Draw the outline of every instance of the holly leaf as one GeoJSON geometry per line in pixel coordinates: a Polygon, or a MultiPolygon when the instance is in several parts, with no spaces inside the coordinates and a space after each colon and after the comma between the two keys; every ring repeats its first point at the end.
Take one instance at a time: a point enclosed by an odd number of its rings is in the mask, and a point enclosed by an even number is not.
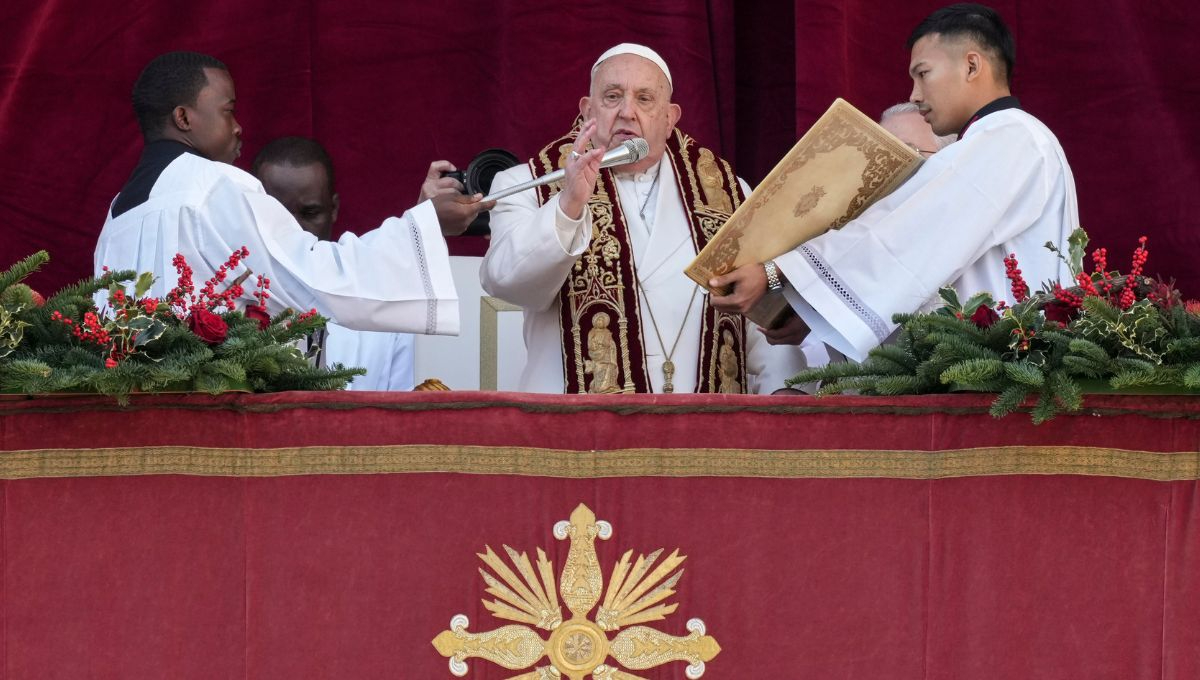
{"type": "Polygon", "coordinates": [[[150,289],[155,279],[152,273],[148,272],[143,272],[138,277],[135,284],[135,292],[134,297],[138,299],[143,298],[150,289]]]}
{"type": "Polygon", "coordinates": [[[994,303],[993,299],[990,293],[986,292],[981,292],[972,296],[962,306],[962,311],[965,316],[969,316],[975,313],[980,306],[992,307],[994,303]]]}
{"type": "Polygon", "coordinates": [[[128,322],[127,327],[129,330],[137,332],[144,331],[151,327],[152,323],[152,319],[149,317],[139,315],[128,322]]]}
{"type": "Polygon", "coordinates": [[[1083,264],[1086,246],[1089,244],[1089,238],[1087,232],[1081,228],[1076,228],[1068,238],[1069,252],[1068,264],[1073,278],[1084,271],[1083,264]]]}
{"type": "Polygon", "coordinates": [[[961,311],[962,309],[956,290],[951,286],[943,286],[939,291],[939,295],[945,302],[948,307],[951,307],[955,311],[961,311]]]}

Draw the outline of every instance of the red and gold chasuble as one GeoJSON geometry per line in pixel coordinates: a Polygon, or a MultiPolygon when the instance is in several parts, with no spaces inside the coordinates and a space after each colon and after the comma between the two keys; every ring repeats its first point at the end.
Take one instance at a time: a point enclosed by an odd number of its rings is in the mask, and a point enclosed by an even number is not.
{"type": "MultiPolygon", "coordinates": [[[[593,233],[590,244],[572,268],[559,294],[566,393],[647,393],[652,391],[646,364],[645,337],[654,330],[641,327],[641,303],[626,221],[611,168],[600,171],[594,195],[588,201],[593,233]]],[[[676,129],[667,140],[666,151],[684,207],[695,252],[699,252],[745,198],[730,164],[676,129]]],[[[696,392],[744,393],[746,386],[746,323],[742,316],[722,313],[709,306],[708,295],[701,296],[701,328],[696,392]]],[[[535,178],[561,168],[579,130],[578,122],[572,132],[546,146],[529,164],[535,178]]],[[[539,204],[543,204],[562,188],[560,182],[537,188],[539,204]]]]}

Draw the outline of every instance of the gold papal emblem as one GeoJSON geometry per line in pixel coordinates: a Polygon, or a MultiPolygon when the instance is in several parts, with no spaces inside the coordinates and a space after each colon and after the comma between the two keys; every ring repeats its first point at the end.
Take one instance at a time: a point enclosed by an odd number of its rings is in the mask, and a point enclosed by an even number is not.
{"type": "Polygon", "coordinates": [[[460,678],[468,673],[468,658],[481,658],[511,670],[528,669],[546,657],[550,665],[540,666],[508,680],[582,680],[590,675],[593,680],[645,680],[606,664],[610,655],[622,667],[640,671],[676,661],[687,661],[686,677],[692,680],[702,677],[706,664],[720,652],[720,645],[706,633],[703,621],[691,618],[686,625],[690,634],[679,638],[639,624],[663,619],[677,609],[678,603],[664,604],[683,574],[676,568],[686,559],[675,550],[655,567],[663,549],[641,556],[631,564],[632,550],[626,551],[611,572],[602,603],[603,577],[595,549],[595,539],[609,540],[613,530],[607,521],[598,521],[588,506],[580,504],[566,521],[557,522],[552,529],[557,540],[570,539],[569,552],[556,589],[553,566],[539,547],[536,572],[527,555],[503,546],[513,566],[509,566],[488,546],[479,557],[492,572],[480,569],[489,594],[496,599],[482,603],[495,617],[528,625],[507,625],[484,633],[467,632],[468,618],[461,614],[452,617],[449,629],[437,635],[432,644],[448,660],[451,673],[460,678]],[[558,595],[573,615],[564,623],[558,595]],[[546,640],[529,625],[550,632],[546,640]],[[593,621],[586,617],[600,603],[593,621]]]}

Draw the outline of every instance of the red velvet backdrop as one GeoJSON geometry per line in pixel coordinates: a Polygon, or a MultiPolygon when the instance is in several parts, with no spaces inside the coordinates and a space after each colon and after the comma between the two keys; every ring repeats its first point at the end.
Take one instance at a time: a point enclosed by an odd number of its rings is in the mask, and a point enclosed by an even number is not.
{"type": "MultiPolygon", "coordinates": [[[[192,49],[212,53],[229,64],[239,89],[239,118],[245,127],[244,168],[267,140],[285,134],[314,135],[330,148],[338,168],[344,227],[360,231],[411,205],[425,167],[437,157],[464,164],[484,147],[502,146],[524,156],[566,127],[586,86],[588,66],[601,50],[621,40],[641,41],[658,48],[672,66],[685,129],[737,160],[741,175],[756,182],[837,95],[873,114],[908,95],[906,36],[913,26],[939,2],[669,0],[651,4],[621,0],[394,3],[375,0],[317,0],[284,4],[253,0],[212,0],[202,4],[13,0],[0,7],[0,185],[1,265],[41,247],[49,249],[55,261],[34,283],[49,289],[90,273],[92,250],[107,207],[136,160],[141,143],[128,103],[130,87],[143,64],[163,50],[192,49]]],[[[1025,106],[1057,132],[1076,172],[1083,224],[1123,262],[1139,233],[1152,237],[1149,271],[1175,277],[1189,295],[1200,295],[1200,274],[1187,263],[1198,238],[1191,216],[1200,209],[1195,112],[1200,106],[1200,11],[1180,0],[1093,2],[1089,0],[1008,0],[994,3],[1015,31],[1018,48],[1015,89],[1025,106]]]]}
{"type": "MultiPolygon", "coordinates": [[[[688,557],[675,596],[680,610],[649,626],[679,636],[688,617],[701,617],[723,648],[703,680],[1194,680],[1200,677],[1200,401],[1184,397],[1089,396],[1085,410],[1034,427],[1025,413],[997,421],[986,414],[991,395],[799,398],[734,395],[521,395],[505,393],[292,393],[272,395],[140,396],[121,409],[111,399],[82,396],[0,402],[0,680],[450,680],[447,664],[429,643],[458,612],[468,614],[472,633],[508,624],[486,612],[478,552],[507,545],[532,557],[543,547],[560,575],[568,550],[549,530],[581,501],[614,526],[613,538],[596,545],[605,579],[622,552],[678,549],[688,557]]],[[[512,680],[522,672],[472,659],[468,680],[512,680]]],[[[682,679],[682,662],[635,673],[649,680],[682,679]]]]}

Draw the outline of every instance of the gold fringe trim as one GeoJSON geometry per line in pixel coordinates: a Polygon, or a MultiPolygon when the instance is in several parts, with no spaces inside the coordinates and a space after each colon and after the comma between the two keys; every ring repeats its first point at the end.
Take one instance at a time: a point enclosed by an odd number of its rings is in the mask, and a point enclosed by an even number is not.
{"type": "Polygon", "coordinates": [[[399,446],[302,447],[269,449],[222,449],[195,447],[168,447],[28,450],[0,453],[0,479],[168,474],[249,477],[327,474],[446,473],[493,474],[573,478],[598,478],[636,476],[692,477],[697,476],[777,478],[869,478],[932,479],[976,476],[1061,474],[1118,477],[1158,481],[1200,480],[1200,451],[1167,453],[1088,447],[1054,446],[1010,446],[938,451],[695,449],[640,448],[603,451],[580,451],[540,448],[471,446],[407,445],[399,446]]]}

